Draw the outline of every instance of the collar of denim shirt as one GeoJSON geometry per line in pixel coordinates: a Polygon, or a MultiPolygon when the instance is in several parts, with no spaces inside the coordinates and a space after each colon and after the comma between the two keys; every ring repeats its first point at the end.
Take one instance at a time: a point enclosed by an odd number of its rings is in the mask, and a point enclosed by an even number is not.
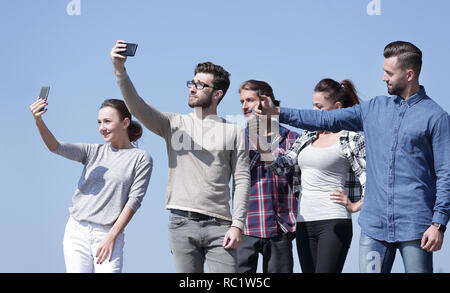
{"type": "Polygon", "coordinates": [[[417,103],[425,97],[426,97],[426,93],[425,88],[421,85],[420,84],[420,89],[417,93],[410,97],[405,100],[401,97],[397,95],[395,99],[395,102],[398,104],[402,104],[403,100],[405,105],[405,103],[410,107],[417,103]]]}

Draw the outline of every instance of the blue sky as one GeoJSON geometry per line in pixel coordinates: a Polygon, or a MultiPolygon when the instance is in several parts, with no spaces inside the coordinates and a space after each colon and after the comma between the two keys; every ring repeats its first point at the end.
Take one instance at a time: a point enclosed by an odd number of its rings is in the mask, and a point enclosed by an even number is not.
{"type": "MultiPolygon", "coordinates": [[[[167,1],[153,1],[81,0],[80,15],[68,15],[66,8],[70,0],[2,1],[0,17],[2,69],[0,75],[2,94],[0,101],[0,114],[3,136],[0,155],[2,188],[0,210],[0,229],[3,235],[0,244],[0,272],[65,272],[62,241],[72,195],[82,171],[82,165],[49,153],[39,136],[28,107],[36,98],[42,85],[51,85],[48,110],[44,120],[59,141],[102,143],[97,127],[97,112],[102,101],[107,98],[121,98],[108,53],[118,38],[139,44],[136,56],[127,60],[127,69],[139,93],[145,100],[163,111],[188,113],[186,80],[191,80],[196,63],[211,61],[221,65],[231,73],[231,86],[218,111],[223,116],[241,113],[238,92],[239,84],[248,79],[265,80],[271,84],[282,106],[310,109],[313,87],[320,79],[328,77],[340,80],[353,79],[362,100],[386,93],[386,87],[382,80],[382,51],[387,42],[405,40],[415,43],[423,52],[423,67],[420,80],[430,96],[446,110],[450,110],[446,69],[450,67],[450,40],[447,36],[450,26],[450,2],[445,0],[381,0],[381,15],[368,15],[366,8],[370,0],[331,0],[297,1],[293,0],[167,1]]],[[[175,272],[175,267],[169,248],[167,229],[168,212],[164,209],[168,166],[164,140],[146,129],[139,145],[153,156],[154,169],[149,188],[141,208],[126,229],[124,272],[175,272]]],[[[343,272],[358,272],[358,253],[359,229],[355,213],[352,245],[343,272]]],[[[446,238],[442,250],[434,254],[435,271],[450,273],[450,244],[446,238]]],[[[402,260],[398,254],[392,271],[403,272],[402,260]]],[[[294,246],[295,272],[301,272],[294,246]]]]}

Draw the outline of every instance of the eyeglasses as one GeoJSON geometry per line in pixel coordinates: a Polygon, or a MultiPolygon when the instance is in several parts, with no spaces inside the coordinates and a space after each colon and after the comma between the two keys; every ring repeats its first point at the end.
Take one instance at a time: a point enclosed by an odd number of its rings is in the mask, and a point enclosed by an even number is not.
{"type": "Polygon", "coordinates": [[[213,86],[211,86],[204,83],[200,81],[196,82],[192,80],[191,81],[187,81],[186,85],[187,85],[188,88],[192,88],[190,87],[195,86],[196,89],[201,90],[206,87],[211,87],[209,88],[217,89],[213,86]]]}

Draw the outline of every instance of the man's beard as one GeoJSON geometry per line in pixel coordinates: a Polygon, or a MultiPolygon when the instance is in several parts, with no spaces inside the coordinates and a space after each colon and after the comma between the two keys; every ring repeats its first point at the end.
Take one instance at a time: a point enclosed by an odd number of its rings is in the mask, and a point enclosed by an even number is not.
{"type": "Polygon", "coordinates": [[[190,101],[189,99],[188,103],[189,107],[193,108],[198,107],[206,108],[210,106],[212,102],[212,93],[208,96],[203,98],[202,100],[198,99],[194,101],[190,101]]]}
{"type": "Polygon", "coordinates": [[[401,96],[404,91],[406,87],[400,84],[396,84],[398,85],[392,85],[389,89],[389,85],[388,88],[388,93],[391,95],[396,95],[401,96]]]}

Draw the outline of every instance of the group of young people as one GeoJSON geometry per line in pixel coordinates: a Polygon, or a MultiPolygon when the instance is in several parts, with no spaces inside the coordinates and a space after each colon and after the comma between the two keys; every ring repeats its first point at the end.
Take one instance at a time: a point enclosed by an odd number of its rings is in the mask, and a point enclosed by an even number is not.
{"type": "Polygon", "coordinates": [[[148,187],[153,165],[151,155],[133,144],[142,134],[142,126],[132,119],[132,114],[148,129],[166,140],[169,165],[166,206],[169,211],[169,239],[177,273],[202,273],[206,262],[209,272],[232,273],[257,272],[259,253],[263,256],[263,273],[293,273],[292,242],[295,238],[302,273],[338,273],[342,271],[352,238],[352,213],[360,211],[360,272],[390,272],[397,249],[401,252],[406,272],[433,272],[432,255],[442,247],[445,229],[450,215],[450,121],[448,113],[430,98],[419,83],[423,52],[410,42],[397,41],[389,44],[384,49],[383,79],[391,96],[379,96],[367,101],[359,101],[354,85],[347,79],[340,82],[325,78],[315,86],[312,99],[314,110],[283,109],[266,81],[250,80],[242,83],[239,90],[242,111],[248,122],[245,128],[217,116],[217,108],[230,86],[229,73],[222,67],[209,62],[198,64],[192,80],[188,81],[189,95],[188,105],[195,110],[188,114],[161,112],[138,96],[125,67],[126,42],[118,40],[110,53],[116,78],[124,100],[109,99],[103,102],[98,113],[99,130],[106,144],[90,144],[59,142],[41,119],[47,105],[45,100],[39,98],[30,108],[41,136],[50,151],[83,164],[84,168],[75,193],[64,237],[64,255],[67,272],[121,272],[123,264],[124,229],[139,207],[148,187]],[[300,134],[278,124],[283,123],[304,131],[300,134]]]}

